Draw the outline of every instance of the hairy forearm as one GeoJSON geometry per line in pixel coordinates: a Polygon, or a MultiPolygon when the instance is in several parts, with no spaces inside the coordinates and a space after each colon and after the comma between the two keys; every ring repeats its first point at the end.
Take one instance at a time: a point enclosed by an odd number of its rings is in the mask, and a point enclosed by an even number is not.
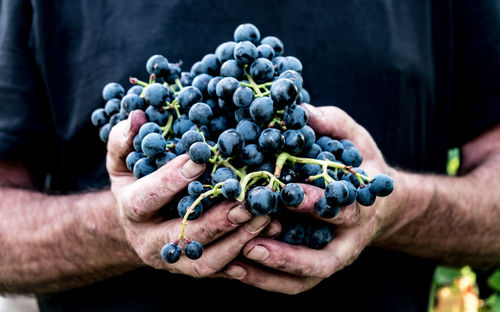
{"type": "MultiPolygon", "coordinates": [[[[405,203],[396,208],[400,217],[382,229],[380,236],[375,240],[374,244],[382,247],[394,249],[425,257],[438,259],[448,263],[459,264],[493,265],[500,264],[500,191],[500,181],[498,177],[500,173],[500,155],[496,153],[491,153],[479,164],[463,176],[453,177],[433,175],[402,173],[398,174],[400,183],[399,198],[398,202],[405,203]]],[[[382,224],[385,217],[383,211],[378,216],[382,224]]]]}
{"type": "Polygon", "coordinates": [[[139,262],[135,253],[126,242],[113,210],[114,200],[109,191],[63,196],[50,196],[22,189],[8,188],[0,188],[0,261],[0,291],[23,293],[41,293],[54,292],[80,286],[122,273],[139,266],[139,262]]]}

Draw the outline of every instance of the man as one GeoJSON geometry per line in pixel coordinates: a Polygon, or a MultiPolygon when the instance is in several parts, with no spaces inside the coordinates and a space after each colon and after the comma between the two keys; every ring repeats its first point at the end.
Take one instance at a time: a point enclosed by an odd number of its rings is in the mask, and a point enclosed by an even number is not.
{"type": "MultiPolygon", "coordinates": [[[[233,1],[123,3],[119,1],[54,3],[45,1],[2,1],[0,24],[0,97],[3,110],[0,125],[2,172],[0,283],[4,291],[37,293],[41,310],[152,311],[174,307],[262,307],[267,298],[286,308],[323,301],[340,310],[422,311],[426,307],[429,283],[437,260],[475,264],[498,264],[500,255],[497,219],[499,156],[499,18],[493,2],[364,2],[306,4],[298,1],[237,3],[233,1]],[[310,125],[319,133],[352,140],[365,156],[362,166],[371,177],[379,172],[391,174],[395,182],[394,193],[371,207],[349,206],[330,222],[338,225],[336,238],[323,251],[285,245],[270,238],[279,231],[279,224],[265,217],[252,217],[236,204],[225,201],[189,225],[189,236],[207,245],[203,257],[196,261],[185,260],[169,266],[159,258],[160,247],[178,233],[180,220],[158,222],[156,212],[205,169],[180,156],[157,172],[137,182],[127,171],[123,161],[136,131],[146,119],[137,111],[111,131],[107,155],[88,119],[93,109],[102,105],[99,92],[105,82],[116,81],[124,84],[129,76],[143,77],[145,60],[156,52],[189,65],[231,38],[234,27],[243,22],[253,22],[264,35],[276,35],[285,43],[285,54],[296,55],[304,65],[303,79],[315,105],[336,105],[318,108],[305,105],[310,114],[310,125]],[[462,147],[462,177],[452,178],[424,172],[444,172],[447,147],[462,147]],[[196,279],[190,277],[222,277],[196,279]]],[[[311,212],[321,190],[305,186],[306,199],[297,209],[305,213],[311,212]]]]}

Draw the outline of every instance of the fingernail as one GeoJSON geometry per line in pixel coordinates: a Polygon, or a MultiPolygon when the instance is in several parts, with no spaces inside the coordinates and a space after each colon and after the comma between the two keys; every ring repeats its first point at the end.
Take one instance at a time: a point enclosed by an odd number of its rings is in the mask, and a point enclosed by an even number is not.
{"type": "Polygon", "coordinates": [[[316,118],[320,119],[324,119],[324,115],[315,107],[309,104],[303,104],[306,108],[310,114],[314,115],[316,118]]]}
{"type": "Polygon", "coordinates": [[[242,267],[238,265],[232,265],[227,269],[223,272],[233,278],[238,279],[243,279],[246,275],[247,274],[246,270],[242,267]]]}
{"type": "Polygon", "coordinates": [[[240,205],[234,207],[228,212],[227,217],[230,222],[234,224],[240,224],[245,222],[251,219],[252,215],[245,209],[240,205]]]}
{"type": "Polygon", "coordinates": [[[270,217],[266,215],[262,215],[264,216],[255,216],[252,220],[245,224],[245,225],[247,229],[250,233],[254,233],[258,231],[264,227],[270,221],[270,217]]]}
{"type": "Polygon", "coordinates": [[[197,164],[190,160],[189,160],[182,166],[181,171],[181,175],[186,179],[191,179],[197,176],[203,172],[205,168],[205,166],[203,165],[197,164]]]}
{"type": "Polygon", "coordinates": [[[248,253],[246,256],[247,258],[258,261],[265,261],[269,256],[269,252],[267,248],[261,245],[255,245],[248,253]]]}

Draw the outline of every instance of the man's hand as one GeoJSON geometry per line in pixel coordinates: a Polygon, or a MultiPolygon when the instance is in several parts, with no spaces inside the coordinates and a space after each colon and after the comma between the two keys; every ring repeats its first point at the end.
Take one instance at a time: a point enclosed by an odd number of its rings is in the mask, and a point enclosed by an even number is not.
{"type": "Polygon", "coordinates": [[[266,290],[291,294],[299,293],[309,289],[354,261],[362,251],[394,217],[394,212],[397,205],[397,190],[398,184],[396,171],[392,169],[386,164],[380,151],[369,133],[352,119],[343,111],[335,107],[327,107],[315,108],[309,105],[304,105],[310,114],[309,124],[316,131],[317,135],[327,135],[331,137],[352,140],[363,155],[362,168],[372,177],[380,173],[389,174],[395,181],[395,192],[388,197],[378,197],[374,205],[367,207],[355,203],[346,207],[342,207],[337,215],[330,219],[324,219],[318,216],[315,210],[315,205],[324,194],[324,190],[314,186],[302,184],[305,195],[303,202],[297,207],[288,207],[296,212],[306,214],[333,224],[337,225],[336,236],[327,246],[320,250],[311,249],[304,246],[296,246],[263,237],[256,238],[247,243],[243,250],[243,254],[250,259],[264,266],[257,266],[249,262],[239,261],[232,263],[224,272],[229,276],[266,290]]]}
{"type": "Polygon", "coordinates": [[[185,274],[196,277],[205,277],[213,275],[224,267],[237,256],[248,241],[258,235],[270,222],[269,216],[252,217],[239,203],[226,201],[205,212],[197,219],[189,222],[185,234],[192,240],[196,240],[205,246],[203,256],[195,261],[182,257],[176,264],[166,264],[160,256],[161,249],[166,243],[175,241],[181,230],[181,218],[164,221],[158,215],[158,211],[169,202],[192,181],[202,174],[206,166],[191,162],[187,154],[177,157],[150,175],[137,180],[125,165],[125,158],[132,149],[132,142],[141,125],[146,122],[143,111],[133,111],[128,120],[119,123],[111,131],[108,144],[107,167],[111,180],[111,188],[118,207],[117,214],[126,239],[138,255],[138,261],[158,269],[166,269],[172,272],[185,274]]]}

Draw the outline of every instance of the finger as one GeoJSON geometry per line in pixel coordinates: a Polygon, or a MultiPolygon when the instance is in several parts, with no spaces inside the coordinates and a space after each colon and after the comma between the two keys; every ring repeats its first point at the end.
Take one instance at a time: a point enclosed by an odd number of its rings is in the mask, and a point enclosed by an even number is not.
{"type": "Polygon", "coordinates": [[[147,122],[144,112],[141,110],[137,110],[130,113],[128,119],[120,122],[113,127],[110,133],[107,148],[108,153],[107,154],[106,164],[109,175],[124,175],[132,177],[132,175],[126,166],[125,160],[127,156],[133,149],[133,140],[142,125],[147,122]]]}
{"type": "Polygon", "coordinates": [[[226,277],[239,280],[244,283],[268,291],[290,294],[297,294],[305,291],[317,285],[321,280],[321,278],[305,277],[293,275],[282,272],[259,267],[249,263],[241,261],[235,261],[229,265],[224,272],[226,277]]]}
{"type": "Polygon", "coordinates": [[[196,277],[206,277],[211,276],[223,269],[226,265],[232,261],[240,254],[242,249],[248,241],[255,237],[269,224],[270,220],[269,216],[255,216],[243,226],[240,227],[235,231],[213,242],[205,247],[202,257],[194,261],[186,257],[182,257],[178,263],[172,265],[175,269],[196,277]]]}
{"type": "MultiPolygon", "coordinates": [[[[337,214],[331,218],[324,218],[319,215],[316,210],[316,205],[320,198],[324,196],[324,190],[315,186],[307,184],[299,184],[304,192],[304,198],[301,204],[296,207],[291,206],[287,209],[309,215],[332,224],[345,226],[348,227],[357,225],[362,220],[361,215],[361,210],[360,206],[355,203],[347,206],[338,207],[337,214]]],[[[369,207],[362,207],[364,209],[369,207]]]]}
{"type": "Polygon", "coordinates": [[[270,238],[274,238],[278,236],[280,233],[282,229],[281,223],[280,222],[276,220],[272,220],[269,224],[263,231],[261,234],[262,236],[270,238]]]}
{"type": "Polygon", "coordinates": [[[190,160],[188,155],[184,154],[175,158],[154,172],[127,185],[120,185],[115,177],[112,177],[113,187],[124,187],[120,192],[120,203],[125,209],[125,213],[131,220],[140,221],[148,219],[167,203],[174,199],[177,194],[188,186],[189,183],[201,175],[205,169],[205,165],[196,164],[190,160]]]}
{"type": "Polygon", "coordinates": [[[309,115],[308,123],[315,131],[319,135],[326,135],[335,138],[344,139],[348,139],[352,141],[360,151],[364,158],[368,159],[376,156],[378,149],[373,139],[367,130],[352,119],[346,112],[335,106],[315,107],[309,104],[300,104],[308,111],[309,115]]]}

